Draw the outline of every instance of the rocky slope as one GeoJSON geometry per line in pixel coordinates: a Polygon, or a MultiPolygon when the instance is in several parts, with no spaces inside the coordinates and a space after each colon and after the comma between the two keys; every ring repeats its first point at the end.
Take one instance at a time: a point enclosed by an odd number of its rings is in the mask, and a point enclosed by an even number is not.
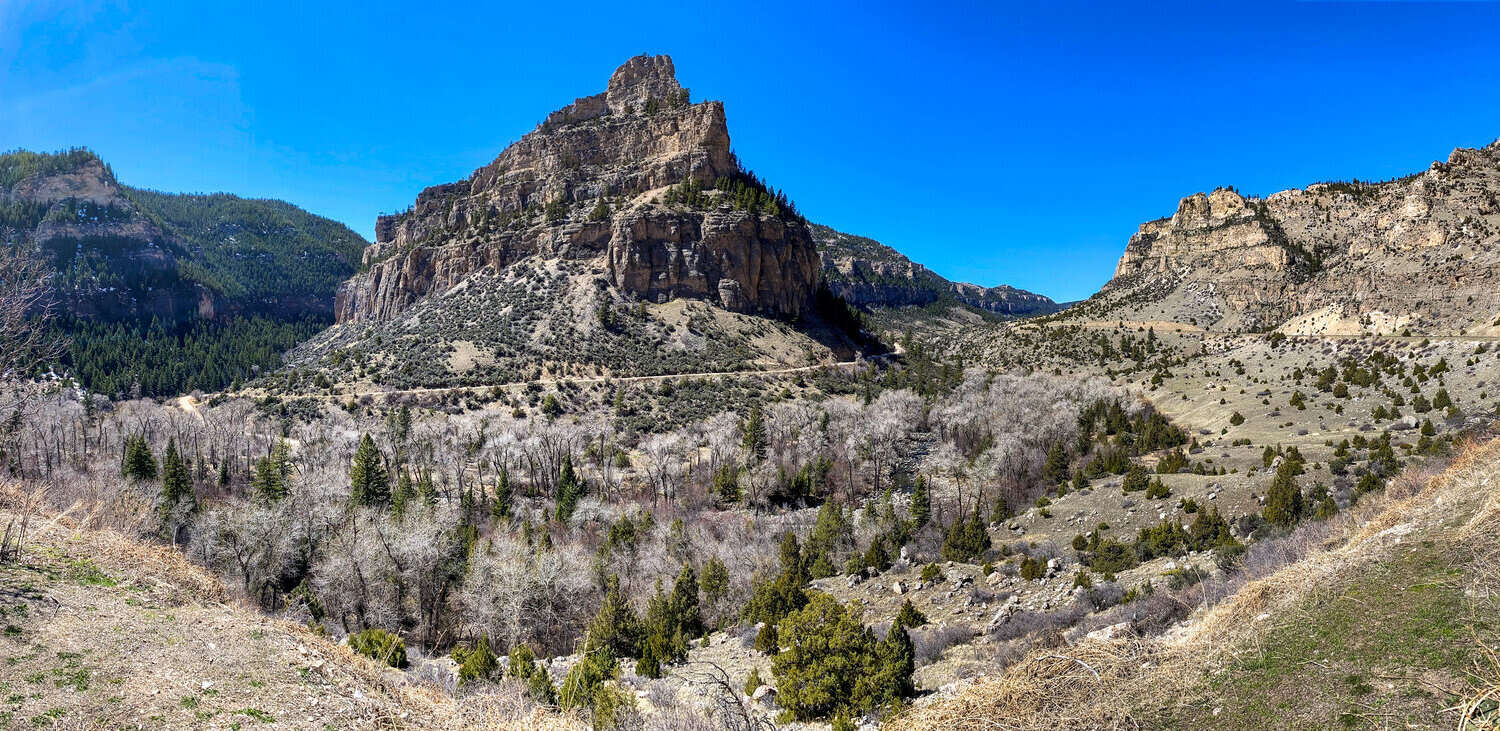
{"type": "Polygon", "coordinates": [[[1173,216],[1143,224],[1128,244],[1113,279],[1077,313],[1100,319],[1173,320],[1219,330],[1280,329],[1295,334],[1415,333],[1419,334],[1500,333],[1500,145],[1499,141],[1482,149],[1459,149],[1424,172],[1383,183],[1322,183],[1261,198],[1247,198],[1228,188],[1184,198],[1173,216]]]}
{"type": "Polygon", "coordinates": [[[424,190],[409,211],[377,220],[377,242],[364,253],[368,270],[347,283],[338,293],[338,322],[387,321],[428,295],[450,289],[483,270],[497,272],[529,256],[596,263],[605,283],[630,295],[657,303],[676,298],[699,298],[737,312],[795,315],[805,307],[817,284],[818,268],[813,241],[804,221],[782,200],[776,211],[733,197],[733,188],[766,196],[770,191],[742,170],[731,151],[723,105],[716,101],[690,103],[668,56],[639,56],[616,69],[603,93],[581,98],[548,116],[545,122],[465,180],[424,190]]]}
{"type": "Polygon", "coordinates": [[[818,247],[823,270],[823,280],[833,292],[852,304],[862,307],[889,307],[922,306],[942,302],[962,304],[997,314],[1021,317],[1055,312],[1065,307],[1047,297],[1005,285],[987,288],[972,284],[951,282],[878,241],[837,231],[829,227],[815,224],[811,228],[818,247]]]}

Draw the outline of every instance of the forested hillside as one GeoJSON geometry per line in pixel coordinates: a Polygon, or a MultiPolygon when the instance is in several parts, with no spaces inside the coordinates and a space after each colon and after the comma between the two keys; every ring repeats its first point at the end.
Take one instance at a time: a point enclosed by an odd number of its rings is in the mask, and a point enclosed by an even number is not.
{"type": "Polygon", "coordinates": [[[198,389],[217,389],[276,366],[285,350],[331,323],[334,291],[356,269],[365,241],[345,226],[280,201],[245,199],[223,193],[182,195],[122,186],[109,166],[86,148],[51,154],[17,150],[0,156],[0,242],[33,252],[51,267],[50,327],[66,345],[56,366],[91,390],[112,395],[166,395],[198,389]]]}

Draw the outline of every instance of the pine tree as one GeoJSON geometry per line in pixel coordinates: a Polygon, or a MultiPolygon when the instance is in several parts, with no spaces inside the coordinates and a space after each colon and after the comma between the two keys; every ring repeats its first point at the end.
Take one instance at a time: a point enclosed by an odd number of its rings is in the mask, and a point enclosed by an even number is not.
{"type": "Polygon", "coordinates": [[[268,502],[275,502],[285,497],[289,491],[288,479],[290,475],[290,465],[289,446],[285,439],[277,439],[269,455],[257,461],[251,484],[257,495],[268,502]]]}
{"type": "Polygon", "coordinates": [[[1063,442],[1057,441],[1052,444],[1048,451],[1043,470],[1043,478],[1047,485],[1054,485],[1066,482],[1068,478],[1068,466],[1069,458],[1063,442]]]}
{"type": "Polygon", "coordinates": [[[1272,524],[1285,527],[1293,525],[1301,519],[1304,509],[1303,498],[1292,468],[1293,462],[1286,460],[1279,468],[1266,497],[1266,504],[1263,514],[1265,519],[1272,524]]]}
{"type": "Polygon", "coordinates": [[[367,506],[385,507],[390,501],[389,477],[384,464],[384,459],[370,435],[366,433],[362,437],[354,456],[349,474],[352,486],[351,496],[354,501],[367,506]]]}
{"type": "Polygon", "coordinates": [[[556,490],[556,516],[559,521],[565,523],[570,519],[584,491],[584,486],[577,476],[573,466],[571,455],[564,455],[556,490]]]}
{"type": "Polygon", "coordinates": [[[121,466],[121,475],[127,479],[152,480],[157,478],[158,470],[157,463],[143,434],[137,434],[127,437],[125,443],[121,466]]]}
{"type": "Polygon", "coordinates": [[[764,458],[768,440],[762,409],[760,403],[753,403],[741,425],[742,439],[742,445],[750,457],[756,461],[764,458]]]}
{"type": "Polygon", "coordinates": [[[906,628],[913,628],[922,626],[928,623],[928,619],[919,611],[914,606],[909,599],[905,599],[895,618],[895,623],[906,628]]]}
{"type": "Polygon", "coordinates": [[[391,510],[393,515],[399,518],[405,514],[406,510],[415,494],[415,489],[412,483],[409,472],[403,467],[398,467],[396,486],[392,492],[391,501],[391,510]]]}
{"type": "Polygon", "coordinates": [[[914,693],[914,687],[912,678],[915,668],[915,649],[906,628],[898,619],[891,626],[885,638],[876,645],[870,669],[866,676],[869,689],[862,693],[860,688],[856,686],[856,697],[867,696],[866,706],[876,708],[891,708],[914,693]]]}
{"type": "Polygon", "coordinates": [[[710,603],[716,602],[727,593],[730,581],[730,576],[726,566],[715,554],[709,560],[704,570],[701,583],[704,598],[710,603]]]}
{"type": "Polygon", "coordinates": [[[979,510],[974,510],[967,519],[960,517],[950,526],[941,550],[944,559],[959,562],[972,562],[981,559],[986,551],[990,550],[992,543],[986,526],[979,514],[979,510]]]}
{"type": "Polygon", "coordinates": [[[165,513],[170,513],[180,504],[186,504],[191,509],[195,507],[195,499],[190,475],[186,465],[175,445],[175,440],[170,440],[163,457],[162,474],[162,508],[165,513]]]}
{"type": "Polygon", "coordinates": [[[496,484],[494,501],[491,507],[491,515],[495,518],[508,518],[511,512],[512,490],[508,469],[501,466],[496,484]]]}
{"type": "Polygon", "coordinates": [[[584,644],[585,651],[602,650],[614,657],[633,657],[639,654],[642,630],[640,621],[631,608],[619,585],[618,577],[612,576],[606,580],[605,597],[597,614],[588,627],[584,644]]]}
{"type": "Polygon", "coordinates": [[[918,476],[913,487],[911,502],[911,518],[915,529],[920,529],[930,521],[931,515],[931,509],[930,494],[926,477],[918,476]]]}

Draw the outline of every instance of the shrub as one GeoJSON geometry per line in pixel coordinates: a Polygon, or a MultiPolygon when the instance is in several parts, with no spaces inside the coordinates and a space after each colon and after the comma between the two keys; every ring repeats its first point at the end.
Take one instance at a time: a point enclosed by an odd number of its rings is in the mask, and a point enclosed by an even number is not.
{"type": "Polygon", "coordinates": [[[1237,426],[1242,425],[1245,421],[1245,417],[1237,411],[1231,415],[1229,422],[1232,426],[1237,426]]]}
{"type": "Polygon", "coordinates": [[[1145,497],[1148,499],[1163,499],[1171,496],[1171,491],[1159,478],[1152,481],[1146,491],[1145,497]]]}
{"type": "Polygon", "coordinates": [[[461,646],[454,649],[452,657],[458,664],[458,676],[460,685],[476,681],[485,681],[498,679],[502,672],[498,659],[491,649],[487,635],[482,635],[472,649],[461,646]]]}
{"type": "Polygon", "coordinates": [[[758,667],[752,667],[744,686],[744,691],[745,695],[749,696],[753,695],[758,688],[764,684],[759,673],[758,667]]]}
{"type": "Polygon", "coordinates": [[[758,632],[754,640],[754,649],[768,655],[773,655],[779,651],[778,632],[775,623],[765,623],[758,632]]]}
{"type": "Polygon", "coordinates": [[[517,645],[512,651],[509,657],[509,671],[512,676],[525,682],[527,687],[527,693],[536,703],[554,706],[557,702],[556,693],[547,671],[536,663],[534,654],[527,645],[517,645]]]}
{"type": "Polygon", "coordinates": [[[905,599],[895,618],[895,623],[901,626],[909,628],[919,627],[928,623],[928,619],[919,611],[914,606],[909,599],[905,599]]]}
{"type": "Polygon", "coordinates": [[[971,562],[981,559],[991,547],[991,540],[986,526],[976,509],[967,521],[961,517],[950,526],[944,541],[941,551],[943,558],[950,561],[971,562]]]}
{"type": "Polygon", "coordinates": [[[944,577],[940,569],[933,563],[929,563],[923,567],[920,577],[921,581],[937,583],[942,581],[944,577]]]}
{"type": "Polygon", "coordinates": [[[806,607],[790,614],[782,621],[781,628],[787,648],[775,656],[772,665],[778,690],[778,702],[784,706],[790,718],[803,721],[828,717],[838,712],[857,714],[891,703],[910,695],[915,656],[909,635],[899,624],[894,624],[885,640],[877,642],[871,632],[839,602],[826,594],[814,593],[806,607]]]}
{"type": "Polygon", "coordinates": [[[348,639],[349,647],[356,652],[396,668],[405,668],[408,662],[404,643],[398,635],[378,628],[372,628],[350,635],[348,639]]]}

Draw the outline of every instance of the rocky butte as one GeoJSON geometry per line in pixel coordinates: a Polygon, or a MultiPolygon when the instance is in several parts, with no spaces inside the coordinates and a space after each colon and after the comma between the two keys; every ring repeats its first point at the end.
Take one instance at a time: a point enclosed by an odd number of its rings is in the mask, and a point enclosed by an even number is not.
{"type": "Polygon", "coordinates": [[[339,323],[388,320],[427,295],[446,291],[479,271],[497,272],[526,257],[600,262],[609,284],[623,292],[654,303],[682,297],[704,300],[736,312],[794,317],[808,305],[818,283],[819,259],[806,221],[744,169],[731,151],[723,104],[717,101],[690,103],[689,92],[678,83],[671,58],[665,55],[633,57],[612,74],[605,92],[582,98],[550,114],[543,123],[463,181],[426,188],[408,211],[378,218],[375,243],[363,254],[366,270],[344,284],[337,295],[336,316],[339,323]]]}

